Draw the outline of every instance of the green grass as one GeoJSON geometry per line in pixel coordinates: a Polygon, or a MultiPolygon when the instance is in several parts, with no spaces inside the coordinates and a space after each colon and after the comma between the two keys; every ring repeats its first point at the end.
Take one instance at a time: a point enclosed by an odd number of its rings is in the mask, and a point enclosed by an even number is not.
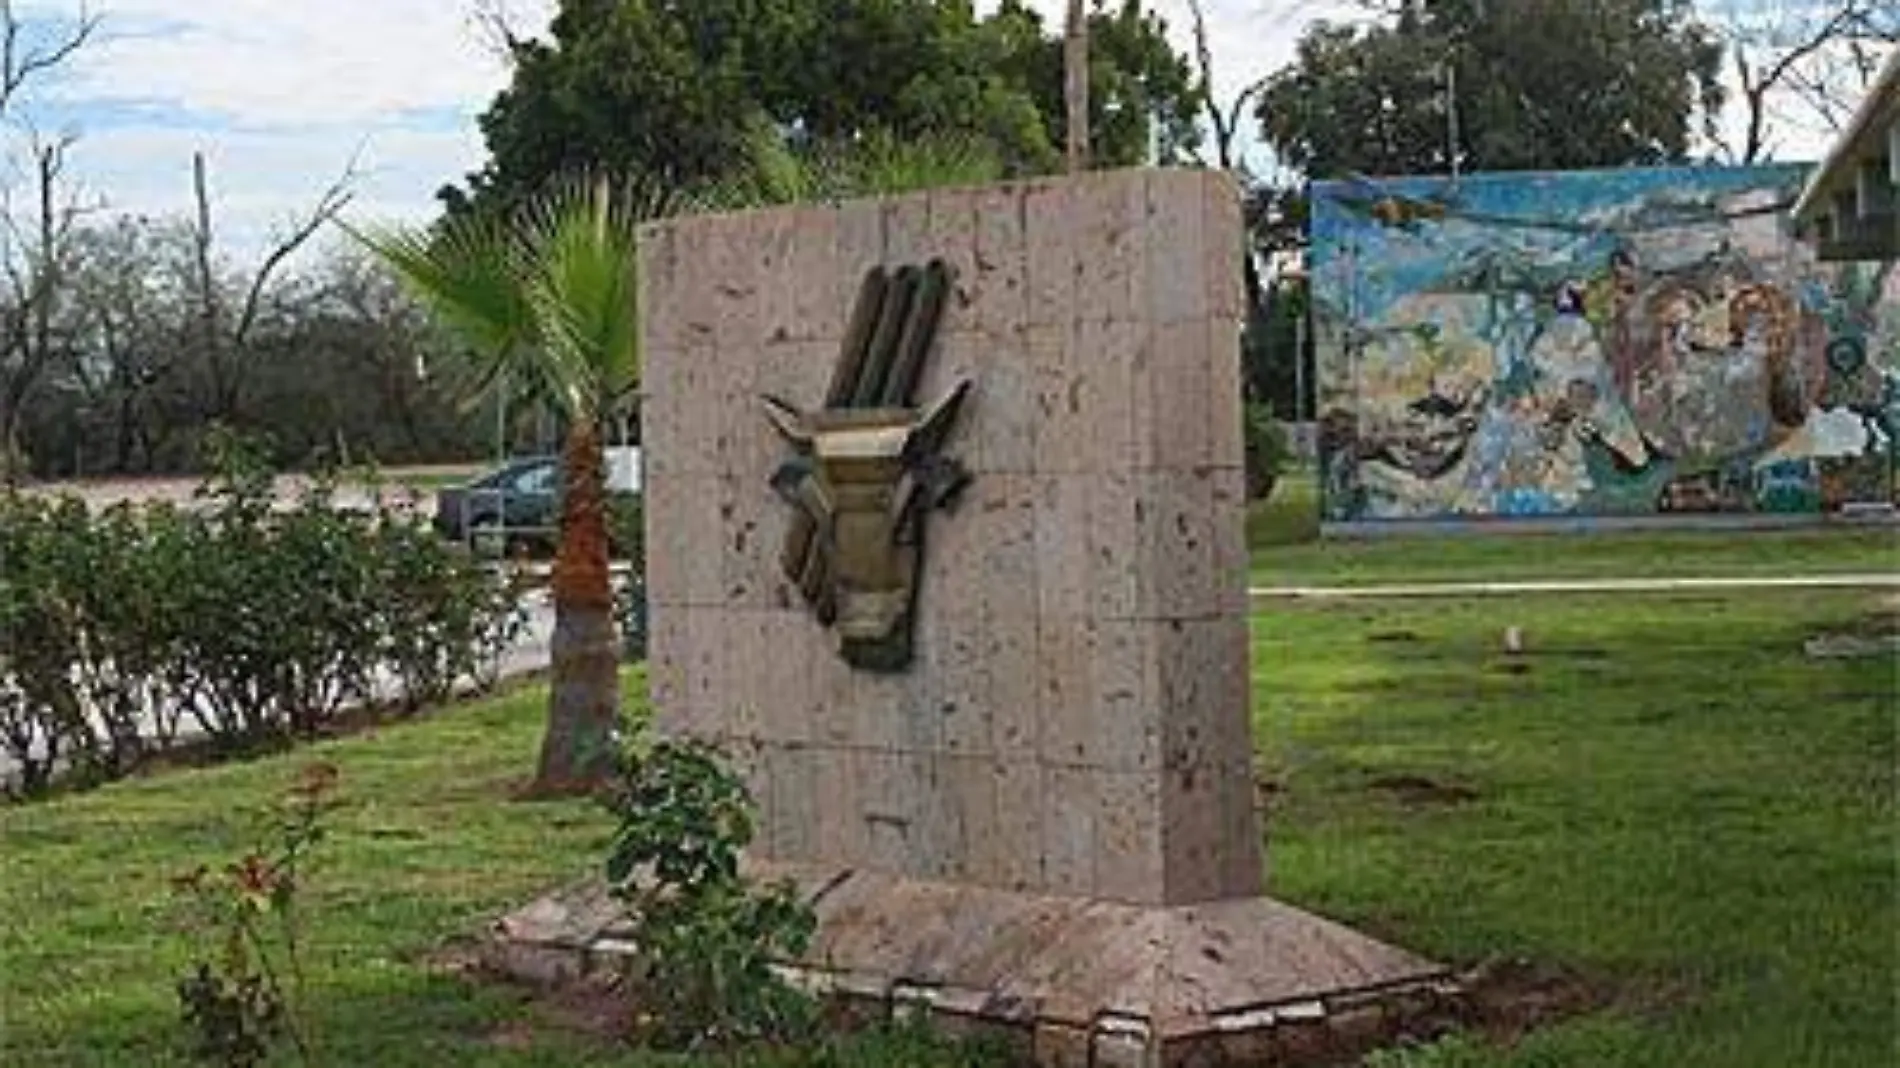
{"type": "Polygon", "coordinates": [[[1614,1008],[1536,1034],[1514,1052],[1454,1047],[1399,1063],[1421,1066],[1653,1066],[1657,1068],[1797,1068],[1895,1063],[1900,932],[1896,871],[1896,676],[1894,660],[1807,661],[1802,640],[1868,611],[1868,594],[1804,591],[1715,597],[1563,598],[1289,608],[1259,619],[1256,632],[1257,736],[1278,789],[1268,825],[1272,892],[1436,958],[1465,965],[1496,955],[1520,955],[1568,969],[1618,992],[1614,1008]],[[1504,672],[1501,631],[1519,625],[1530,651],[1523,674],[1504,672]],[[1380,783],[1436,784],[1452,802],[1400,797],[1380,783]]]}
{"type": "MultiPolygon", "coordinates": [[[[1893,1062],[1896,1030],[1896,675],[1891,660],[1807,661],[1801,641],[1864,614],[1871,598],[1841,591],[1291,607],[1256,619],[1256,719],[1264,769],[1278,787],[1268,821],[1270,885],[1276,895],[1457,966],[1510,954],[1569,970],[1617,992],[1611,1007],[1539,1031],[1513,1050],[1471,1042],[1405,1058],[1407,1068],[1849,1068],[1893,1062]],[[1378,785],[1397,777],[1470,793],[1454,803],[1417,802],[1378,785]],[[1529,649],[1523,673],[1504,672],[1499,633],[1520,625],[1529,649]]],[[[240,849],[238,811],[279,789],[311,755],[339,764],[345,801],[310,881],[312,1010],[330,1065],[635,1065],[669,1063],[545,1026],[508,990],[471,985],[426,963],[429,951],[540,890],[587,872],[603,854],[606,819],[587,803],[513,803],[507,794],[533,762],[543,693],[534,691],[247,766],[177,773],[0,813],[0,1065],[180,1065],[171,980],[188,958],[165,905],[167,877],[200,862],[220,862],[240,849]],[[525,1050],[493,1041],[526,1028],[537,1037],[525,1050]]],[[[843,1045],[833,1064],[955,1065],[968,1055],[875,1035],[843,1045]]]]}
{"type": "Polygon", "coordinates": [[[1453,537],[1433,535],[1319,540],[1317,480],[1311,471],[1295,471],[1284,477],[1269,500],[1250,509],[1247,528],[1253,559],[1252,582],[1266,586],[1339,586],[1458,581],[1670,577],[1728,577],[1900,571],[1900,528],[1830,527],[1751,531],[1603,531],[1586,534],[1503,534],[1478,531],[1453,537]]]}
{"type": "MultiPolygon", "coordinates": [[[[543,890],[587,874],[603,858],[610,823],[590,802],[522,803],[507,798],[534,763],[546,691],[533,689],[446,715],[253,763],[164,775],[41,804],[0,809],[0,1064],[10,1066],[162,1066],[187,1064],[171,983],[187,966],[192,946],[176,929],[168,879],[202,862],[220,866],[246,848],[244,811],[277,794],[311,758],[337,763],[342,801],[307,880],[309,978],[314,1032],[327,1066],[541,1065],[645,1065],[702,1063],[640,1054],[555,1028],[538,1028],[530,1048],[513,1048],[496,1037],[534,1026],[530,1007],[506,988],[475,986],[426,960],[430,952],[543,890]]],[[[962,1064],[943,1050],[906,1036],[869,1036],[832,1050],[826,1064],[962,1064]]]]}

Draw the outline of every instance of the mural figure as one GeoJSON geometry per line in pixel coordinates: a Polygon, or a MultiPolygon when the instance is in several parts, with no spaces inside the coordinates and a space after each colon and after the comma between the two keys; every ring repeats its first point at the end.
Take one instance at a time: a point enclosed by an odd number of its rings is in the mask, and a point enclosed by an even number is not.
{"type": "Polygon", "coordinates": [[[1324,507],[1328,520],[1815,510],[1895,500],[1895,394],[1900,391],[1900,275],[1893,264],[1819,265],[1789,233],[1783,215],[1806,171],[1799,166],[1479,175],[1456,179],[1355,179],[1312,186],[1314,304],[1320,348],[1321,445],[1324,507]]]}

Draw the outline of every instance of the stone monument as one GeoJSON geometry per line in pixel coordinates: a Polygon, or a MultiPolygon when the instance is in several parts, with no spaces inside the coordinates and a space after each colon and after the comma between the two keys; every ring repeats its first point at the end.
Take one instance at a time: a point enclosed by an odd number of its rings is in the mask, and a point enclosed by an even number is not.
{"type": "Polygon", "coordinates": [[[1263,835],[1253,776],[1240,367],[1242,225],[1237,187],[1214,171],[1128,170],[825,206],[679,219],[646,230],[642,255],[652,700],[661,732],[715,741],[745,773],[761,809],[755,867],[794,878],[813,895],[822,927],[801,974],[841,997],[926,1004],[940,1017],[1006,1029],[1038,1064],[1198,1063],[1276,1055],[1378,1028],[1448,989],[1440,967],[1264,897],[1263,835]]]}

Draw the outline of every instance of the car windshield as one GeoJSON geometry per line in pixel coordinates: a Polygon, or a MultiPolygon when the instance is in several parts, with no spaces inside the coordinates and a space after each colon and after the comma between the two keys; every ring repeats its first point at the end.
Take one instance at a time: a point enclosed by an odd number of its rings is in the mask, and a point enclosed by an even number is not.
{"type": "Polygon", "coordinates": [[[538,494],[551,493],[554,488],[556,469],[553,463],[543,463],[521,470],[512,481],[510,488],[519,493],[528,494],[538,494]]]}
{"type": "Polygon", "coordinates": [[[470,484],[474,488],[486,490],[497,490],[519,493],[531,493],[550,492],[554,486],[556,466],[552,460],[537,460],[512,463],[483,475],[470,484]]]}

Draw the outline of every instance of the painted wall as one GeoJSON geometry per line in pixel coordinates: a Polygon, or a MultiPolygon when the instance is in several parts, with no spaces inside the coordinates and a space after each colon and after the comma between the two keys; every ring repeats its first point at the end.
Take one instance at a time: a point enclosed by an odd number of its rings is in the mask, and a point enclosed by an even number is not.
{"type": "Polygon", "coordinates": [[[1808,168],[1652,169],[1314,183],[1312,264],[1319,370],[1323,515],[1331,521],[1556,515],[1599,516],[1694,512],[1822,512],[1854,502],[1895,501],[1894,438],[1900,423],[1900,271],[1894,263],[1820,264],[1791,235],[1785,215],[1808,168]]]}

